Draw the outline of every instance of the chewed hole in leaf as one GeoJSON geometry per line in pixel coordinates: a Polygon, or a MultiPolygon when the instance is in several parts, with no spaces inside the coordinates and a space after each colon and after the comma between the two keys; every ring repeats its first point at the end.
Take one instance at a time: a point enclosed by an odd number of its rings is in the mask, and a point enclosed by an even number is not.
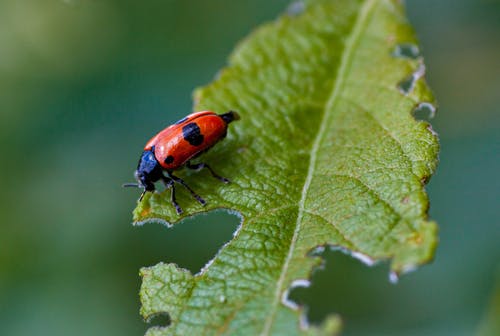
{"type": "Polygon", "coordinates": [[[398,83],[398,87],[399,91],[405,95],[407,95],[412,89],[414,85],[415,79],[413,75],[410,75],[398,83]]]}
{"type": "MultiPolygon", "coordinates": [[[[308,289],[311,285],[311,281],[307,279],[295,279],[288,289],[284,291],[281,300],[282,304],[291,309],[296,310],[303,305],[304,309],[300,317],[300,325],[302,330],[305,330],[309,328],[310,324],[308,313],[308,304],[299,297],[295,297],[291,295],[292,292],[299,293],[303,290],[306,294],[308,289]]],[[[333,251],[341,251],[342,253],[360,261],[367,266],[372,266],[376,264],[376,261],[364,254],[359,252],[354,252],[338,246],[319,245],[308,253],[308,257],[321,257],[323,262],[318,265],[313,271],[315,273],[320,270],[324,270],[326,261],[324,257],[327,250],[331,253],[333,251]]],[[[319,321],[313,321],[314,324],[319,324],[330,315],[329,311],[326,316],[319,321]]]]}
{"type": "Polygon", "coordinates": [[[146,265],[152,265],[161,260],[175,263],[181,267],[190,270],[192,274],[198,273],[209,261],[206,256],[214,257],[223,245],[227,242],[231,240],[241,221],[238,216],[221,210],[222,211],[213,211],[185,219],[182,223],[174,225],[167,230],[156,221],[152,220],[145,223],[144,227],[138,230],[138,234],[144,235],[148,245],[143,251],[151,251],[146,254],[152,256],[148,258],[146,265]]]}
{"type": "Polygon", "coordinates": [[[429,120],[435,117],[436,107],[432,104],[427,102],[423,102],[418,104],[412,112],[415,119],[420,120],[429,120]]]}
{"type": "Polygon", "coordinates": [[[360,307],[362,307],[361,314],[369,315],[377,310],[379,293],[373,288],[383,288],[389,290],[394,287],[388,280],[388,264],[384,263],[378,264],[374,267],[367,267],[363,264],[376,264],[371,258],[366,259],[364,255],[356,255],[344,249],[334,248],[326,248],[321,255],[325,260],[325,269],[316,269],[312,277],[310,287],[296,286],[290,290],[288,300],[293,302],[297,306],[302,305],[306,308],[304,318],[307,323],[318,325],[329,315],[333,313],[342,313],[343,319],[350,321],[345,325],[349,334],[349,328],[364,324],[360,315],[360,307]]]}
{"type": "Polygon", "coordinates": [[[311,284],[312,283],[308,280],[304,279],[297,279],[292,282],[291,286],[287,290],[283,292],[282,299],[283,300],[281,300],[283,304],[291,309],[297,309],[298,307],[297,303],[289,298],[289,295],[291,291],[297,288],[308,288],[311,284]]]}
{"type": "Polygon", "coordinates": [[[425,67],[423,63],[421,63],[415,72],[408,76],[402,80],[397,84],[398,89],[402,94],[407,95],[412,91],[414,87],[417,80],[418,80],[425,75],[425,67]]]}
{"type": "Polygon", "coordinates": [[[421,56],[420,55],[420,51],[417,45],[410,43],[403,43],[396,45],[396,46],[391,54],[395,57],[396,57],[412,59],[416,59],[421,56]]]}
{"type": "Polygon", "coordinates": [[[171,319],[169,314],[167,313],[157,313],[150,317],[147,322],[148,323],[150,327],[166,327],[170,325],[171,323],[171,319]]]}

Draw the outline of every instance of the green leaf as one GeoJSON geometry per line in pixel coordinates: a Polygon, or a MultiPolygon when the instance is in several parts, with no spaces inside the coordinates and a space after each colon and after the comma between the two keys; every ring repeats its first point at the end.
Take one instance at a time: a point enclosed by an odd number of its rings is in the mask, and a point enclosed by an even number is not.
{"type": "Polygon", "coordinates": [[[242,223],[235,235],[201,271],[195,275],[172,264],[162,264],[142,269],[141,312],[145,319],[164,313],[170,315],[171,325],[149,328],[148,335],[264,335],[333,334],[339,329],[339,317],[331,316],[321,326],[308,327],[302,308],[287,298],[290,288],[307,285],[312,271],[322,260],[311,253],[325,246],[341,249],[369,263],[381,260],[391,260],[391,270],[397,275],[431,260],[437,241],[435,223],[428,221],[428,200],[423,188],[437,165],[438,139],[427,122],[415,120],[411,112],[422,106],[433,108],[434,99],[423,77],[425,68],[417,47],[415,35],[406,18],[400,1],[380,0],[317,0],[293,5],[291,11],[272,23],[259,28],[239,45],[231,56],[229,64],[210,85],[197,90],[195,94],[195,110],[238,111],[242,119],[230,126],[228,137],[202,157],[217,171],[233,181],[226,186],[204,172],[193,173],[179,172],[193,188],[209,202],[204,209],[183,189],[179,189],[178,200],[185,211],[185,216],[179,217],[169,202],[170,191],[146,196],[135,210],[134,219],[138,224],[153,220],[174,224],[187,215],[223,207],[241,215],[242,223]]]}

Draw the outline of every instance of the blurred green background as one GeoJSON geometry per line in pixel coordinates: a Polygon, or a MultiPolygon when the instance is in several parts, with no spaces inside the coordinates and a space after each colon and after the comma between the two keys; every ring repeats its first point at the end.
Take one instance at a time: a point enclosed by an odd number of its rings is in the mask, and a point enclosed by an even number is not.
{"type": "MultiPolygon", "coordinates": [[[[288,0],[212,1],[163,0],[130,1],[92,0],[0,0],[0,147],[2,152],[0,206],[0,335],[142,335],[148,326],[139,316],[139,268],[163,261],[176,263],[196,273],[231,236],[239,220],[229,214],[217,213],[190,219],[171,230],[153,223],[140,228],[131,226],[131,213],[139,193],[135,190],[122,190],[121,183],[131,181],[141,148],[153,133],[191,111],[191,90],[210,81],[236,43],[260,23],[274,19],[288,4],[288,0]]],[[[430,215],[440,224],[440,243],[434,262],[402,278],[397,285],[389,284],[387,263],[370,268],[338,252],[326,253],[326,270],[315,272],[313,288],[293,291],[294,298],[311,306],[309,317],[318,322],[329,312],[340,312],[345,320],[345,335],[471,335],[500,317],[491,313],[495,283],[499,292],[500,240],[499,202],[500,138],[500,1],[489,0],[407,0],[408,14],[421,40],[428,70],[427,77],[441,105],[433,124],[440,136],[442,146],[440,167],[428,186],[431,203],[430,215]]]]}

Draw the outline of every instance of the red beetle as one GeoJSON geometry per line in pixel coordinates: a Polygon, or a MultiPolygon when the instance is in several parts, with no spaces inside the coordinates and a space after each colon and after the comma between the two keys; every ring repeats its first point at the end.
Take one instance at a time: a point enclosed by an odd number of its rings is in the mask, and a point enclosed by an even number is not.
{"type": "Polygon", "coordinates": [[[194,192],[181,178],[174,176],[172,172],[185,166],[190,169],[199,170],[207,168],[214,177],[228,184],[229,180],[216,174],[206,163],[191,164],[190,160],[205,152],[226,136],[228,124],[239,119],[239,115],[232,111],[219,115],[210,111],[202,111],[193,113],[161,131],[146,143],[134,175],[138,183],[129,183],[123,186],[128,187],[136,187],[144,189],[139,199],[140,202],[146,192],[155,190],[154,183],[161,179],[167,188],[172,188],[171,201],[178,214],[183,213],[175,198],[175,182],[179,183],[185,187],[200,204],[205,205],[206,201],[194,192]],[[163,174],[165,170],[167,177],[163,174]]]}

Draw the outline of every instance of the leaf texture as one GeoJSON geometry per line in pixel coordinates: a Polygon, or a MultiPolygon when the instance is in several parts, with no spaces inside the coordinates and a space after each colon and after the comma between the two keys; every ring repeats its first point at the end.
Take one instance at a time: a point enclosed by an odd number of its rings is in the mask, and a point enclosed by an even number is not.
{"type": "MultiPolygon", "coordinates": [[[[439,147],[437,137],[427,122],[415,120],[412,113],[419,105],[433,106],[434,99],[423,77],[425,68],[422,57],[414,53],[405,53],[403,49],[418,50],[415,35],[405,16],[401,2],[388,0],[317,0],[294,4],[291,10],[276,21],[261,27],[240,43],[231,56],[228,65],[211,84],[195,91],[195,110],[238,111],[242,119],[231,125],[227,139],[203,156],[203,161],[210,163],[216,171],[232,180],[232,184],[224,185],[214,179],[200,177],[204,172],[192,174],[180,172],[192,187],[207,199],[209,205],[203,209],[182,189],[176,194],[187,215],[222,207],[239,214],[243,221],[234,236],[197,275],[171,264],[161,264],[142,269],[141,314],[147,319],[162,313],[170,315],[170,326],[149,328],[148,335],[313,335],[334,334],[340,326],[338,316],[331,316],[320,326],[308,326],[302,308],[286,298],[291,287],[308,286],[312,270],[321,263],[320,257],[311,254],[318,248],[327,246],[341,249],[369,263],[391,259],[391,268],[395,275],[411,270],[432,258],[437,241],[436,224],[428,220],[428,202],[424,186],[436,168],[439,147]]],[[[133,213],[135,222],[162,221],[171,225],[181,220],[169,202],[170,190],[146,196],[133,213]]]]}

